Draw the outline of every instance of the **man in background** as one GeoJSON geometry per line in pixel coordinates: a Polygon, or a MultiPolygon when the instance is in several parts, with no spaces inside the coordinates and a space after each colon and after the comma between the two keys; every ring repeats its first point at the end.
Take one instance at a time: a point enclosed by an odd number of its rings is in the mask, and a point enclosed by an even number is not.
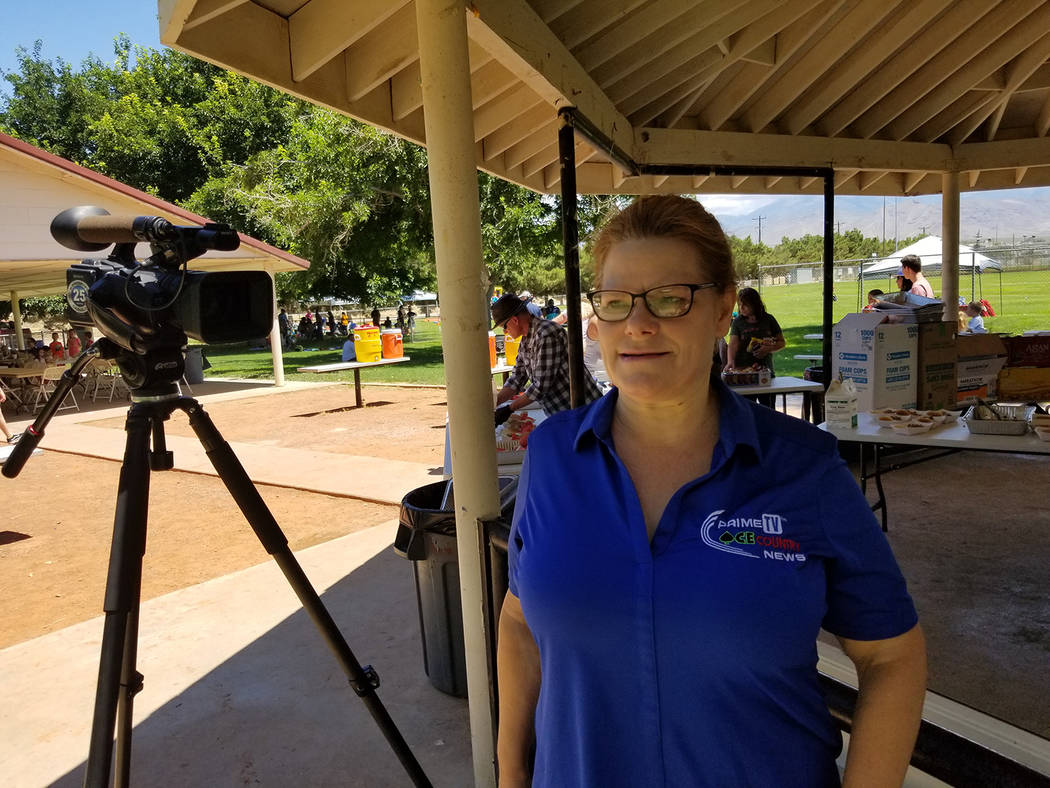
{"type": "Polygon", "coordinates": [[[921,272],[922,268],[922,264],[920,258],[916,255],[906,255],[901,260],[901,273],[905,278],[911,282],[910,293],[929,298],[935,298],[933,289],[929,282],[921,272]]]}
{"type": "MultiPolygon", "coordinates": [[[[526,307],[529,302],[510,292],[500,298],[490,307],[495,326],[503,327],[505,335],[521,340],[514,369],[503,388],[498,392],[495,422],[497,426],[508,419],[513,411],[538,401],[547,415],[571,408],[568,362],[568,342],[565,330],[552,322],[533,316],[526,307]]],[[[599,398],[602,394],[591,374],[584,370],[584,404],[599,398]]]]}

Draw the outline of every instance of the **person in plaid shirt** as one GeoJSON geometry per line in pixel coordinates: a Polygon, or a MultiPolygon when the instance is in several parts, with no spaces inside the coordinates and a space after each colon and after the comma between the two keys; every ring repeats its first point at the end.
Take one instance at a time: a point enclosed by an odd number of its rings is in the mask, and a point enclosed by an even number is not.
{"type": "MultiPolygon", "coordinates": [[[[547,415],[571,408],[568,362],[567,336],[564,330],[552,322],[531,315],[527,308],[528,299],[524,300],[513,294],[505,294],[492,305],[491,310],[494,323],[503,327],[506,334],[513,338],[521,338],[515,368],[504,387],[498,392],[495,419],[497,425],[508,419],[512,412],[538,401],[547,415]]],[[[599,398],[601,393],[591,374],[584,370],[584,405],[599,398]]]]}

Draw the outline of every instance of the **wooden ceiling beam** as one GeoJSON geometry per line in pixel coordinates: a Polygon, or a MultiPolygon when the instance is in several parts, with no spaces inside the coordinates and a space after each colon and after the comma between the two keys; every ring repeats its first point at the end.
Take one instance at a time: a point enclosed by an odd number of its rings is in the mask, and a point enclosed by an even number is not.
{"type": "MultiPolygon", "coordinates": [[[[959,35],[891,92],[868,110],[850,126],[857,136],[870,138],[887,128],[886,136],[901,139],[946,106],[953,99],[988,75],[994,68],[973,69],[973,65],[984,55],[982,62],[987,62],[988,54],[999,51],[999,36],[989,36],[990,31],[1010,31],[1036,7],[1041,4],[1040,0],[1016,0],[1011,3],[998,6],[982,18],[969,20],[959,35]],[[946,73],[951,84],[946,90],[946,73]],[[957,78],[961,72],[966,73],[962,79],[957,78]]],[[[1018,50],[1010,49],[1009,57],[1015,56],[1018,50]]]]}
{"type": "Polygon", "coordinates": [[[297,82],[303,81],[320,68],[370,32],[388,18],[408,5],[408,0],[360,0],[350,3],[339,0],[312,0],[302,6],[288,18],[291,64],[293,80],[297,82]]]}
{"type": "MultiPolygon", "coordinates": [[[[1007,108],[1009,102],[1002,102],[992,115],[988,118],[985,139],[988,141],[993,141],[996,139],[1001,122],[1007,108]]],[[[960,144],[966,140],[962,137],[958,142],[952,144],[960,144]]]]}
{"type": "Polygon", "coordinates": [[[482,142],[484,146],[484,160],[489,161],[502,154],[513,145],[522,141],[549,124],[554,114],[551,108],[546,103],[542,103],[507,121],[507,123],[485,138],[482,142]]]}
{"type": "Polygon", "coordinates": [[[838,135],[848,126],[863,115],[930,61],[954,40],[945,31],[954,32],[967,29],[972,25],[984,24],[983,17],[995,7],[986,0],[955,0],[938,19],[936,25],[929,26],[907,43],[906,50],[897,53],[887,60],[860,85],[852,86],[851,90],[830,110],[817,123],[820,132],[829,137],[838,135]]]}
{"type": "Polygon", "coordinates": [[[903,189],[902,190],[904,194],[910,194],[912,191],[928,174],[927,172],[920,171],[918,172],[904,173],[903,189]]]}
{"type": "Polygon", "coordinates": [[[946,169],[956,169],[960,171],[979,169],[1014,169],[1021,167],[1050,166],[1050,137],[1039,138],[1015,139],[976,143],[964,143],[955,147],[954,167],[946,169]]]}
{"type": "Polygon", "coordinates": [[[858,176],[858,185],[861,192],[867,191],[876,184],[890,174],[891,171],[883,170],[881,171],[861,171],[858,176]]]}
{"type": "Polygon", "coordinates": [[[965,93],[949,106],[918,128],[914,134],[910,135],[914,140],[931,142],[951,133],[947,144],[962,142],[987,117],[986,108],[990,113],[1000,99],[996,94],[983,91],[973,91],[965,93]],[[957,130],[967,132],[957,140],[955,140],[957,130]]]}
{"type": "Polygon", "coordinates": [[[550,23],[563,16],[572,13],[578,13],[578,7],[583,4],[586,0],[532,0],[531,4],[536,12],[545,22],[550,23]]]}
{"type": "Polygon", "coordinates": [[[402,70],[419,60],[415,7],[407,4],[350,47],[346,53],[348,93],[350,100],[357,100],[402,70]]]}
{"type": "Polygon", "coordinates": [[[966,140],[985,120],[992,118],[987,139],[994,139],[1005,108],[1018,90],[1046,61],[1050,53],[1050,33],[1025,50],[1021,54],[1005,67],[1006,74],[1005,83],[1000,94],[974,114],[964,123],[958,124],[949,137],[950,144],[959,144],[966,140]]]}
{"type": "Polygon", "coordinates": [[[730,3],[720,3],[714,0],[698,3],[693,0],[656,0],[645,7],[642,12],[633,14],[576,52],[577,59],[599,84],[606,86],[623,78],[651,62],[663,51],[709,30],[714,32],[695,45],[694,52],[716,45],[719,31],[726,35],[734,26],[724,21],[724,16],[742,4],[737,0],[730,3]]]}
{"type": "Polygon", "coordinates": [[[698,54],[696,50],[691,50],[692,56],[669,71],[644,75],[640,73],[633,75],[630,81],[621,82],[610,91],[610,95],[624,114],[630,116],[661,97],[671,93],[684,84],[692,86],[699,80],[708,79],[719,70],[724,58],[718,49],[713,47],[698,54]]]}
{"type": "Polygon", "coordinates": [[[1042,104],[1036,119],[1034,131],[1036,136],[1041,137],[1046,137],[1050,128],[1050,96],[1049,94],[1042,104]]]}
{"type": "Polygon", "coordinates": [[[842,57],[862,41],[894,10],[901,0],[885,0],[878,3],[861,3],[849,9],[833,24],[826,27],[826,33],[811,47],[778,73],[775,81],[768,81],[748,110],[743,113],[742,125],[755,133],[769,125],[796,101],[810,85],[821,82],[842,57]]]}
{"type": "MultiPolygon", "coordinates": [[[[776,64],[777,34],[800,15],[822,0],[798,0],[790,4],[778,7],[730,38],[728,52],[722,63],[717,66],[715,73],[705,72],[693,80],[691,90],[673,103],[659,102],[668,108],[659,111],[659,125],[669,128],[676,126],[683,117],[694,114],[698,111],[697,104],[703,94],[729,67],[742,61],[762,65],[767,68],[776,64]],[[773,55],[768,63],[749,56],[758,48],[764,48],[772,45],[773,55]]],[[[657,116],[647,117],[647,112],[639,112],[639,123],[649,123],[657,116]]]]}
{"type": "MultiPolygon", "coordinates": [[[[699,113],[701,127],[716,130],[722,128],[755,94],[778,67],[771,68],[747,62],[729,85],[710,100],[699,113]]],[[[838,11],[844,0],[824,0],[791,21],[777,36],[777,62],[781,67],[800,49],[828,18],[838,11]]],[[[803,3],[787,3],[785,8],[795,14],[798,8],[803,7],[803,3]]]]}
{"type": "Polygon", "coordinates": [[[940,77],[936,85],[898,115],[887,127],[890,137],[894,139],[905,139],[924,123],[949,106],[973,84],[1016,58],[1026,60],[1022,68],[1027,68],[1029,72],[1043,62],[1050,51],[1050,36],[1046,32],[1050,27],[1050,4],[1038,3],[1036,10],[1017,22],[1006,34],[991,42],[964,66],[940,77]],[[1038,61],[1033,63],[1028,61],[1029,53],[1038,52],[1038,61]]]}
{"type": "MultiPolygon", "coordinates": [[[[491,55],[476,43],[468,39],[468,49],[472,81],[472,91],[473,107],[476,108],[505,90],[514,82],[514,76],[493,59],[491,55]]],[[[394,118],[399,119],[408,115],[422,107],[421,73],[418,61],[416,61],[391,77],[391,92],[394,118]]]]}
{"type": "Polygon", "coordinates": [[[467,14],[468,34],[528,85],[555,110],[567,106],[575,106],[586,119],[623,150],[629,150],[633,140],[633,132],[629,123],[590,76],[524,0],[473,0],[472,7],[476,14],[467,14]]]}
{"type": "Polygon", "coordinates": [[[698,153],[710,151],[712,156],[701,159],[702,164],[739,164],[755,166],[852,167],[859,169],[885,169],[901,171],[939,171],[952,168],[951,148],[943,144],[794,136],[656,128],[647,127],[636,129],[635,158],[641,164],[698,164],[698,153]]]}
{"type": "Polygon", "coordinates": [[[1045,90],[1050,87],[1050,63],[1046,63],[1041,66],[1018,88],[1017,92],[1020,93],[1045,90]]]}
{"type": "Polygon", "coordinates": [[[619,24],[625,19],[632,18],[637,22],[649,12],[650,0],[605,0],[598,3],[589,3],[571,13],[562,15],[555,20],[548,23],[550,28],[561,41],[571,50],[589,43],[592,39],[604,37],[609,29],[619,24]],[[645,7],[644,12],[639,12],[640,7],[645,7]]]}
{"type": "MultiPolygon", "coordinates": [[[[517,82],[500,95],[476,109],[474,113],[474,129],[475,141],[481,140],[494,132],[506,123],[508,119],[539,106],[546,106],[529,87],[517,82]]],[[[556,116],[548,106],[548,115],[552,118],[556,116]]]]}
{"type": "Polygon", "coordinates": [[[205,23],[209,22],[248,0],[198,0],[194,5],[192,11],[183,26],[183,30],[187,30],[205,23]]]}
{"type": "Polygon", "coordinates": [[[811,82],[809,88],[785,113],[778,125],[791,135],[800,134],[832,106],[862,82],[865,76],[875,72],[887,58],[895,53],[919,30],[923,29],[953,0],[915,0],[897,11],[892,19],[864,39],[863,45],[819,79],[811,82]]]}

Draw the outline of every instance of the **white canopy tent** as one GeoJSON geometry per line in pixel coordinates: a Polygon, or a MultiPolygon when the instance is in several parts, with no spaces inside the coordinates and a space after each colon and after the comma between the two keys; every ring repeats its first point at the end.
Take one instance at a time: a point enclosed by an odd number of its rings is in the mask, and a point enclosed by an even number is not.
{"type": "MultiPolygon", "coordinates": [[[[862,292],[864,280],[874,277],[895,276],[900,267],[902,258],[908,255],[915,255],[920,258],[923,272],[941,273],[943,241],[939,236],[927,236],[912,244],[896,251],[891,255],[866,266],[861,273],[859,288],[862,292]]],[[[998,301],[1002,302],[1002,264],[965,245],[959,244],[958,267],[960,274],[968,274],[972,275],[970,300],[974,300],[983,295],[983,287],[980,277],[987,271],[999,272],[1000,297],[998,301]]]]}
{"type": "MultiPolygon", "coordinates": [[[[927,236],[912,244],[896,251],[891,255],[865,267],[863,273],[865,278],[873,274],[884,275],[893,275],[900,268],[900,259],[908,255],[916,255],[921,259],[923,270],[940,271],[942,266],[942,239],[937,236],[927,236]]],[[[1002,265],[968,246],[959,244],[959,265],[961,274],[972,269],[982,273],[988,270],[1002,271],[1002,265]]]]}

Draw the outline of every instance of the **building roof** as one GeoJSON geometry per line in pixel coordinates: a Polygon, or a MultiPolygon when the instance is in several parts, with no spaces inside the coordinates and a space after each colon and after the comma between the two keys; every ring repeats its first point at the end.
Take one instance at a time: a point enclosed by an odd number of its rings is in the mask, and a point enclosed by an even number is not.
{"type": "MultiPolygon", "coordinates": [[[[6,300],[10,292],[17,292],[20,297],[61,294],[66,288],[65,272],[69,265],[90,255],[65,248],[52,239],[49,228],[53,217],[65,209],[78,205],[97,205],[116,215],[156,215],[180,225],[199,225],[209,220],[182,208],[7,135],[0,134],[0,239],[0,299],[6,300]]],[[[202,270],[239,270],[298,271],[309,267],[308,261],[241,233],[240,249],[229,252],[211,252],[192,261],[192,268],[202,270]]]]}
{"type": "MultiPolygon", "coordinates": [[[[835,167],[837,194],[906,195],[940,192],[942,171],[963,172],[963,191],[1050,185],[1050,3],[1034,0],[497,0],[466,2],[478,168],[540,192],[558,192],[557,110],[571,105],[614,146],[603,150],[577,136],[577,190],[582,193],[822,193],[821,179],[810,175],[638,174],[627,164],[835,167]]],[[[158,0],[162,42],[425,145],[415,4],[412,0],[158,0]]]]}

